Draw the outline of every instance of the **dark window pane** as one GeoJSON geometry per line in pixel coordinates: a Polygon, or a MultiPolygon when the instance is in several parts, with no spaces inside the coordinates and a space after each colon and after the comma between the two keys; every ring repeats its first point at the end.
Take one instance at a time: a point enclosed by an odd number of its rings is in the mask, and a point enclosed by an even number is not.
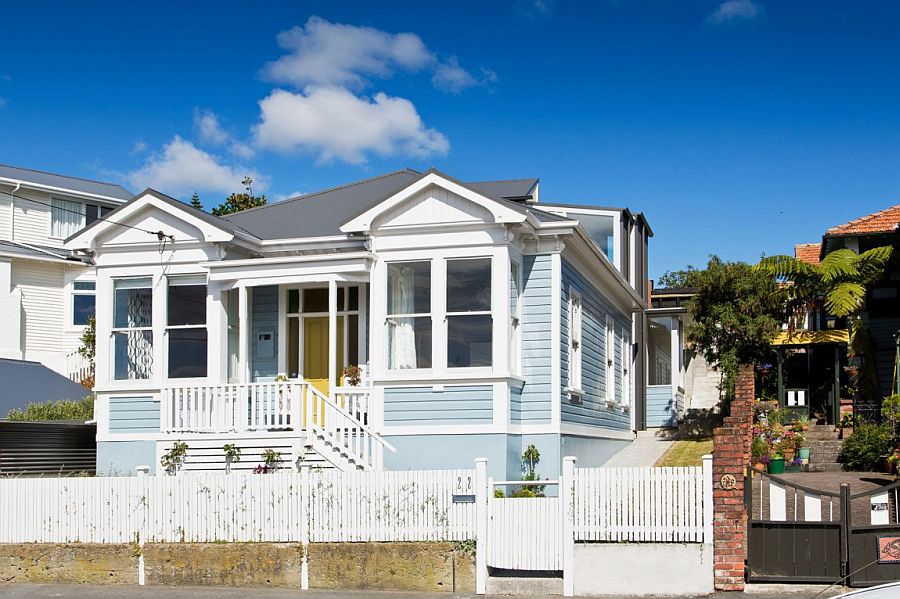
{"type": "Polygon", "coordinates": [[[95,295],[73,295],[73,324],[79,326],[88,324],[88,318],[95,314],[95,295]]]}
{"type": "Polygon", "coordinates": [[[431,311],[430,302],[431,287],[430,283],[431,273],[431,263],[426,261],[414,262],[392,263],[388,265],[388,296],[387,300],[388,314],[400,314],[427,313],[431,311]]]}
{"type": "Polygon", "coordinates": [[[432,357],[431,347],[432,343],[432,323],[430,317],[413,317],[405,318],[393,317],[388,319],[388,336],[389,368],[396,369],[430,368],[432,357]]]}
{"type": "Polygon", "coordinates": [[[168,331],[168,378],[182,378],[205,377],[207,373],[207,332],[205,328],[196,329],[177,329],[168,331]]]}
{"type": "Polygon", "coordinates": [[[145,281],[122,281],[116,283],[114,302],[114,328],[148,327],[152,325],[152,292],[149,286],[149,280],[145,281]]]}
{"type": "Polygon", "coordinates": [[[453,260],[447,262],[447,312],[482,311],[491,311],[491,259],[487,259],[453,260]]]}
{"type": "Polygon", "coordinates": [[[85,209],[85,222],[87,226],[98,219],[100,210],[98,205],[90,204],[86,204],[85,209]]]}
{"type": "Polygon", "coordinates": [[[345,304],[345,288],[337,288],[337,310],[342,311],[346,309],[345,304]]]}
{"type": "Polygon", "coordinates": [[[348,337],[347,360],[348,364],[355,365],[359,364],[359,315],[348,315],[348,337]]]}
{"type": "Polygon", "coordinates": [[[193,325],[206,324],[206,285],[173,285],[168,288],[168,322],[169,326],[186,325],[193,325]]]}
{"type": "Polygon", "coordinates": [[[613,259],[613,250],[615,219],[613,216],[606,215],[586,214],[573,214],[572,217],[578,219],[586,230],[592,239],[606,255],[609,259],[613,259]]]}
{"type": "Polygon", "coordinates": [[[116,380],[127,380],[146,379],[150,378],[152,371],[153,354],[152,347],[152,331],[147,331],[114,332],[114,374],[116,380]]]}
{"type": "Polygon", "coordinates": [[[75,281],[73,285],[74,290],[81,291],[94,291],[96,287],[96,283],[92,281],[75,281]]]}
{"type": "Polygon", "coordinates": [[[299,290],[288,290],[288,313],[299,313],[299,290]]]}
{"type": "Polygon", "coordinates": [[[292,318],[288,318],[287,365],[289,378],[296,378],[299,374],[299,316],[292,318]]]}
{"type": "Polygon", "coordinates": [[[315,289],[308,289],[304,290],[303,301],[303,313],[317,312],[324,313],[328,312],[328,288],[317,288],[315,289]]]}
{"type": "Polygon", "coordinates": [[[479,367],[492,366],[492,318],[488,315],[473,315],[471,316],[448,316],[448,354],[447,358],[449,367],[479,367]]]}
{"type": "Polygon", "coordinates": [[[348,289],[349,295],[349,301],[348,310],[359,310],[359,287],[352,287],[348,289]]]}
{"type": "Polygon", "coordinates": [[[109,213],[113,211],[113,208],[104,206],[100,206],[100,216],[101,218],[105,218],[109,213]]]}

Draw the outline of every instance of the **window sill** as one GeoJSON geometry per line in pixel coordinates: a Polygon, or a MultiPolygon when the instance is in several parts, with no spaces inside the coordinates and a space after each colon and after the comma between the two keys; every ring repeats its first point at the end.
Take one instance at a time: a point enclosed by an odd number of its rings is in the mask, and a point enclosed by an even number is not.
{"type": "Polygon", "coordinates": [[[583,397],[586,393],[581,389],[570,388],[567,390],[569,397],[569,403],[576,405],[583,405],[583,397]]]}
{"type": "Polygon", "coordinates": [[[613,410],[618,406],[617,402],[608,400],[607,399],[606,404],[608,409],[613,410]]]}

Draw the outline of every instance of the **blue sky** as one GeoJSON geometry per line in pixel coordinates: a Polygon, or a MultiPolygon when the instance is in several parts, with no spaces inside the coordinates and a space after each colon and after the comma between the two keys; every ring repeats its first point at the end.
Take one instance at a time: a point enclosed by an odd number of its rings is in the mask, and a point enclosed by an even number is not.
{"type": "Polygon", "coordinates": [[[136,191],[147,184],[187,200],[196,189],[207,206],[218,204],[250,172],[270,199],[312,191],[407,166],[421,170],[433,165],[465,181],[540,176],[542,200],[626,206],[646,214],[655,233],[651,248],[651,276],[689,264],[700,266],[711,252],[730,259],[755,260],[762,254],[791,252],[793,243],[818,240],[825,228],[900,202],[900,3],[783,0],[667,0],[384,2],[61,2],[35,1],[4,6],[0,54],[0,162],[119,182],[136,191]]]}

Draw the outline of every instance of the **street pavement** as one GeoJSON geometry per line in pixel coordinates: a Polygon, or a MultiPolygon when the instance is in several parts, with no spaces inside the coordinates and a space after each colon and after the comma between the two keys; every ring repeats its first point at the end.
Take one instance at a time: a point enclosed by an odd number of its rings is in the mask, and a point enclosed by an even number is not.
{"type": "MultiPolygon", "coordinates": [[[[407,593],[360,591],[303,591],[288,589],[209,587],[115,586],[23,584],[25,585],[0,585],[0,599],[133,599],[144,598],[179,599],[275,599],[297,598],[310,599],[361,599],[365,598],[386,599],[396,597],[402,599],[426,599],[475,598],[475,595],[436,593],[407,593]]],[[[794,587],[782,586],[755,589],[752,593],[720,593],[684,599],[779,599],[825,599],[838,594],[843,590],[838,587],[833,587],[824,592],[822,587],[794,587]]],[[[634,596],[640,596],[637,588],[634,596]]]]}

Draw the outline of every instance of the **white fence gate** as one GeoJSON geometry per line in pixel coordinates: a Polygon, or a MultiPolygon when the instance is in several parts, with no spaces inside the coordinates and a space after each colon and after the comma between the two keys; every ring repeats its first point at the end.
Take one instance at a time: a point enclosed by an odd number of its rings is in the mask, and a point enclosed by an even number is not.
{"type": "Polygon", "coordinates": [[[517,498],[488,498],[490,523],[488,533],[488,566],[501,569],[536,571],[563,571],[562,547],[563,543],[563,516],[561,510],[561,501],[559,497],[517,498]]]}

